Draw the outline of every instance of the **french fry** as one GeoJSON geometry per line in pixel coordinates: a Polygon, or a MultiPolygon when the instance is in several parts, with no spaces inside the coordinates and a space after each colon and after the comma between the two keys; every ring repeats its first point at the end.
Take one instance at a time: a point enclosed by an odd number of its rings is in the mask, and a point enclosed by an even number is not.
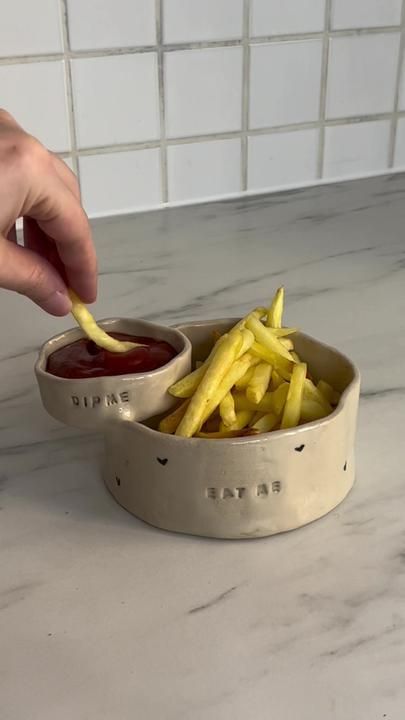
{"type": "Polygon", "coordinates": [[[234,397],[235,407],[236,411],[249,410],[255,413],[260,412],[263,414],[267,413],[273,410],[273,402],[272,393],[268,392],[263,398],[260,403],[256,404],[251,403],[247,398],[245,393],[235,393],[234,397]]]}
{"type": "Polygon", "coordinates": [[[292,358],[296,364],[301,363],[301,360],[299,355],[294,350],[290,352],[292,353],[291,354],[292,358]]]}
{"type": "Polygon", "coordinates": [[[272,373],[270,386],[270,390],[273,391],[277,389],[284,381],[284,380],[276,370],[274,369],[272,373]]]}
{"type": "Polygon", "coordinates": [[[192,396],[205,374],[208,368],[210,363],[213,359],[222,343],[225,342],[228,335],[222,335],[212,349],[208,357],[199,368],[196,369],[170,387],[168,391],[172,396],[179,398],[188,398],[192,396]]]}
{"type": "Polygon", "coordinates": [[[297,426],[299,422],[301,413],[301,406],[305,380],[307,371],[307,367],[305,363],[301,363],[294,366],[288,391],[281,422],[281,429],[291,428],[297,426]]]}
{"type": "Polygon", "coordinates": [[[272,367],[266,363],[259,363],[254,369],[253,375],[247,387],[246,392],[247,399],[254,404],[259,403],[263,398],[268,388],[271,379],[272,367]]]}
{"type": "Polygon", "coordinates": [[[267,317],[267,308],[265,307],[258,306],[253,310],[253,314],[259,318],[259,320],[263,320],[262,319],[267,317]]]}
{"type": "Polygon", "coordinates": [[[300,416],[300,422],[309,422],[323,418],[329,414],[325,409],[325,408],[318,403],[314,399],[309,399],[303,396],[302,400],[300,416]]]}
{"type": "MultiPolygon", "coordinates": [[[[253,334],[249,329],[243,328],[240,333],[242,340],[241,346],[237,354],[236,359],[240,358],[249,350],[253,343],[255,339],[253,334]]],[[[231,331],[230,335],[233,332],[231,331]]]]}
{"type": "Polygon", "coordinates": [[[339,395],[330,384],[323,380],[320,380],[317,385],[317,387],[320,392],[325,400],[331,405],[337,405],[339,401],[340,396],[339,395]]]}
{"type": "Polygon", "coordinates": [[[291,377],[293,362],[289,362],[283,357],[265,347],[258,342],[254,342],[250,349],[250,353],[262,360],[269,363],[275,369],[276,369],[284,380],[289,380],[291,377]]]}
{"type": "MultiPolygon", "coordinates": [[[[242,340],[240,332],[230,334],[223,341],[219,343],[216,351],[204,374],[202,379],[190,401],[190,403],[176,431],[176,435],[183,437],[192,437],[196,432],[200,430],[205,418],[207,419],[216,406],[222,399],[221,397],[218,402],[206,416],[206,412],[210,402],[215,392],[218,388],[222,380],[231,367],[241,346],[242,340]]],[[[242,375],[248,367],[244,367],[242,375]]]]}
{"type": "Polygon", "coordinates": [[[281,328],[282,324],[282,320],[284,301],[284,288],[282,287],[277,290],[267,314],[267,321],[266,323],[268,327],[281,328]]]}
{"type": "Polygon", "coordinates": [[[259,322],[264,316],[267,316],[267,312],[266,308],[262,307],[258,307],[251,311],[239,321],[237,323],[232,330],[236,331],[244,329],[246,325],[247,320],[251,318],[252,316],[258,318],[259,322]]]}
{"type": "Polygon", "coordinates": [[[252,419],[254,415],[254,411],[246,410],[241,410],[236,413],[236,420],[232,425],[227,428],[226,429],[221,422],[220,427],[220,431],[227,430],[241,430],[245,428],[249,423],[252,419]]]}
{"type": "Polygon", "coordinates": [[[252,425],[253,429],[258,430],[263,433],[268,432],[274,429],[277,424],[279,418],[273,413],[265,414],[252,425]]]}
{"type": "Polygon", "coordinates": [[[312,381],[308,378],[306,378],[304,384],[304,390],[303,397],[316,402],[324,408],[326,413],[330,413],[332,411],[332,407],[322,394],[318,387],[316,387],[312,381]]]}
{"type": "MultiPolygon", "coordinates": [[[[220,344],[228,335],[226,334],[221,336],[218,332],[218,338],[207,359],[202,363],[196,363],[196,369],[169,388],[169,393],[173,396],[179,398],[187,398],[192,396],[203,377],[220,344]]],[[[242,353],[243,348],[249,348],[253,342],[254,338],[251,332],[243,329],[242,336],[242,342],[241,347],[238,353],[239,357],[242,353]]]]}
{"type": "Polygon", "coordinates": [[[235,388],[238,390],[245,389],[248,385],[253,375],[254,369],[254,367],[250,367],[246,372],[242,378],[236,382],[235,383],[235,388]]]}
{"type": "Polygon", "coordinates": [[[137,347],[145,347],[143,344],[126,341],[120,341],[107,334],[102,328],[100,328],[86,306],[82,302],[73,290],[69,290],[69,294],[72,304],[72,314],[76,321],[87,337],[91,340],[98,346],[114,353],[125,353],[137,347]]]}
{"type": "Polygon", "coordinates": [[[168,434],[174,434],[179,424],[185,413],[189,403],[188,398],[179,405],[167,416],[160,421],[159,426],[159,431],[168,434]]]}
{"type": "Polygon", "coordinates": [[[205,432],[201,431],[195,434],[197,438],[206,439],[221,439],[243,437],[247,437],[259,434],[257,430],[249,427],[246,427],[242,429],[231,430],[225,429],[221,431],[211,432],[205,432]]]}
{"type": "Polygon", "coordinates": [[[253,427],[255,424],[257,422],[262,418],[264,417],[265,413],[258,411],[260,412],[256,412],[249,423],[249,427],[253,427]]]}
{"type": "Polygon", "coordinates": [[[228,392],[220,403],[219,408],[220,416],[223,423],[226,427],[230,427],[236,420],[236,416],[234,399],[232,393],[228,392]]]}
{"type": "Polygon", "coordinates": [[[284,327],[276,328],[273,327],[269,328],[275,336],[279,338],[283,338],[294,334],[297,332],[297,328],[284,327]]]}
{"type": "Polygon", "coordinates": [[[270,399],[271,409],[277,416],[281,416],[283,412],[286,402],[289,390],[289,384],[286,382],[281,385],[274,391],[270,393],[270,399]]]}
{"type": "Polygon", "coordinates": [[[222,380],[216,391],[214,392],[205,409],[203,417],[203,423],[220,404],[224,398],[232,389],[237,379],[241,377],[251,365],[257,363],[257,359],[252,356],[247,352],[243,357],[233,363],[233,364],[222,380]]]}
{"type": "Polygon", "coordinates": [[[282,344],[285,349],[289,351],[293,351],[294,349],[294,345],[291,339],[290,338],[286,338],[283,337],[279,338],[279,342],[282,344]]]}
{"type": "Polygon", "coordinates": [[[279,355],[288,361],[293,362],[290,352],[286,350],[278,338],[274,336],[270,329],[263,326],[261,322],[255,317],[250,317],[246,323],[246,327],[253,332],[256,341],[276,355],[279,355]]]}
{"type": "Polygon", "coordinates": [[[257,404],[252,403],[249,401],[244,393],[235,393],[234,396],[235,407],[236,411],[248,410],[265,414],[272,412],[279,416],[282,414],[287,397],[289,387],[289,383],[285,382],[274,391],[265,393],[263,399],[257,404]]]}

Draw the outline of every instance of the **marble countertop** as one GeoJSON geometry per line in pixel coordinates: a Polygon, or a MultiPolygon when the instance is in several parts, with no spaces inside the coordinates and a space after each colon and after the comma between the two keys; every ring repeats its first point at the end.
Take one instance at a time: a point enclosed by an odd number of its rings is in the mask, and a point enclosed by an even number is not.
{"type": "Polygon", "coordinates": [[[101,483],[99,468],[102,455],[99,438],[60,426],[42,410],[32,368],[38,347],[49,336],[72,324],[45,316],[21,296],[0,293],[0,720],[305,720],[405,720],[405,377],[405,177],[397,176],[282,194],[94,222],[94,232],[100,260],[100,298],[95,311],[98,317],[126,315],[170,322],[193,318],[234,315],[264,302],[281,283],[288,289],[287,320],[346,352],[361,368],[363,380],[357,449],[358,476],[355,488],[342,505],[325,518],[298,531],[258,541],[215,541],[163,533],[141,523],[118,506],[101,483]]]}

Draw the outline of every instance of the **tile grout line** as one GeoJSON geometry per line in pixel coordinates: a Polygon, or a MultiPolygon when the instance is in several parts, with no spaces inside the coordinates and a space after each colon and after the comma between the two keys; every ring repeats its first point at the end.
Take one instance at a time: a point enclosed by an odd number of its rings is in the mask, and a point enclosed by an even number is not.
{"type": "Polygon", "coordinates": [[[332,0],[326,0],[325,7],[324,28],[322,54],[321,79],[319,118],[320,125],[318,141],[317,174],[317,178],[321,179],[323,174],[325,139],[326,102],[327,94],[328,75],[329,55],[329,50],[331,18],[332,0]]]}
{"type": "MultiPolygon", "coordinates": [[[[181,136],[173,138],[166,138],[165,143],[166,147],[179,145],[230,139],[241,139],[245,134],[247,138],[251,136],[270,135],[310,129],[320,129],[322,125],[329,127],[358,124],[373,121],[392,120],[392,113],[388,112],[357,117],[338,118],[327,120],[323,123],[318,120],[286,125],[250,129],[245,133],[238,131],[227,131],[203,135],[187,136],[181,136]]],[[[119,152],[135,150],[160,148],[161,140],[155,140],[82,148],[76,152],[79,157],[98,154],[119,152]]],[[[397,111],[398,118],[405,117],[405,111],[397,111]]],[[[57,153],[66,157],[72,152],[57,153]]]]}
{"type": "Polygon", "coordinates": [[[405,38],[405,0],[402,0],[401,17],[401,30],[398,54],[398,61],[396,75],[395,86],[394,105],[391,122],[388,153],[388,168],[392,168],[394,164],[395,154],[396,138],[399,113],[398,115],[399,98],[403,64],[404,60],[405,38]]]}
{"type": "Polygon", "coordinates": [[[244,0],[243,5],[243,29],[242,33],[243,53],[242,78],[242,121],[241,126],[242,130],[241,139],[241,192],[247,191],[248,179],[248,142],[247,133],[249,125],[249,109],[250,87],[250,48],[249,44],[250,28],[250,17],[251,5],[250,0],[244,0]]]}
{"type": "MultiPolygon", "coordinates": [[[[129,54],[139,54],[158,51],[157,45],[134,46],[128,46],[117,48],[106,48],[72,51],[68,43],[63,53],[51,53],[32,55],[21,55],[0,57],[0,65],[21,64],[36,62],[50,62],[65,59],[80,59],[115,56],[129,54]]],[[[227,39],[212,41],[202,41],[186,43],[175,43],[171,44],[157,43],[164,52],[172,52],[195,49],[231,47],[241,47],[243,43],[243,38],[237,39],[227,39]]],[[[253,37],[248,38],[250,45],[293,41],[300,40],[322,39],[325,32],[308,32],[304,33],[276,34],[253,37]]],[[[401,25],[358,28],[351,28],[339,30],[330,30],[329,37],[345,37],[380,34],[397,33],[401,31],[401,25]]],[[[66,11],[66,0],[60,0],[62,6],[66,11]]]]}
{"type": "Polygon", "coordinates": [[[164,65],[163,36],[163,13],[162,4],[163,0],[155,0],[156,24],[157,57],[159,109],[160,131],[160,143],[156,146],[160,147],[160,164],[161,186],[161,203],[168,203],[168,182],[167,159],[166,126],[165,128],[165,88],[164,65]]]}
{"type": "Polygon", "coordinates": [[[80,188],[80,176],[78,159],[77,146],[76,129],[74,111],[74,106],[72,84],[72,78],[70,62],[67,56],[69,51],[69,36],[68,17],[67,0],[60,0],[60,7],[62,26],[63,48],[64,52],[63,56],[66,88],[66,96],[68,108],[68,118],[70,134],[71,152],[71,156],[73,165],[73,169],[77,177],[80,188]]]}

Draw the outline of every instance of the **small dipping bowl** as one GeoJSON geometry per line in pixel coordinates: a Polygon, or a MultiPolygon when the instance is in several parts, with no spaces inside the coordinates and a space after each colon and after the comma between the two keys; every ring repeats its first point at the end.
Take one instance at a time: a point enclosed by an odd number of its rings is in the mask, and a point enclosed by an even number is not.
{"type": "Polygon", "coordinates": [[[97,429],[106,427],[112,420],[141,421],[153,415],[165,413],[172,407],[175,401],[166,390],[190,371],[192,349],[190,341],[180,330],[140,320],[128,319],[109,319],[100,321],[99,325],[108,333],[114,332],[166,341],[177,351],[177,355],[170,361],[158,369],[143,373],[75,379],[57,377],[46,371],[49,356],[58,349],[84,337],[80,328],[71,329],[52,338],[42,346],[35,367],[35,371],[43,405],[50,415],[67,425],[82,429],[97,429]]]}
{"type": "MultiPolygon", "coordinates": [[[[118,377],[78,381],[57,379],[45,372],[47,357],[53,349],[80,337],[79,331],[70,331],[46,343],[41,352],[36,370],[44,405],[53,416],[76,427],[102,428],[106,450],[104,477],[106,485],[119,504],[147,523],[166,530],[216,538],[242,539],[263,537],[297,528],[321,517],[337,506],[351,489],[355,476],[354,450],[360,382],[358,369],[341,353],[304,334],[294,334],[294,348],[307,363],[314,380],[324,379],[342,394],[338,406],[328,417],[293,428],[255,436],[216,440],[194,438],[188,439],[161,433],[156,429],[160,417],[152,417],[143,424],[138,422],[149,408],[149,416],[166,413],[164,409],[154,410],[159,404],[169,406],[174,402],[165,392],[171,383],[188,372],[190,361],[190,340],[193,350],[193,361],[205,359],[213,343],[213,331],[226,332],[238,320],[227,319],[214,321],[189,323],[170,330],[157,327],[155,336],[167,340],[178,349],[183,345],[185,367],[180,368],[181,353],[174,360],[173,375],[162,382],[149,385],[147,378],[142,378],[150,390],[139,405],[134,376],[125,379],[118,377]],[[90,397],[97,385],[103,397],[119,390],[121,380],[126,390],[133,388],[128,401],[113,409],[104,404],[94,412],[87,408],[73,406],[72,396],[90,397]],[[172,333],[178,333],[177,346],[172,333]]],[[[145,324],[138,321],[115,321],[102,324],[105,329],[152,336],[145,324]]]]}

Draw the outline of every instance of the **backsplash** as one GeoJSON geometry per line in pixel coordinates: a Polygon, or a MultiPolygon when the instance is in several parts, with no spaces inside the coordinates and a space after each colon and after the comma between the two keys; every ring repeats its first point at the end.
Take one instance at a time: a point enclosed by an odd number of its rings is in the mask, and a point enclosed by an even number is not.
{"type": "Polygon", "coordinates": [[[405,168],[405,74],[402,70],[405,34],[403,0],[34,0],[0,0],[0,105],[10,111],[24,127],[54,151],[60,153],[79,176],[85,208],[93,216],[148,209],[161,206],[266,191],[405,168]]]}

